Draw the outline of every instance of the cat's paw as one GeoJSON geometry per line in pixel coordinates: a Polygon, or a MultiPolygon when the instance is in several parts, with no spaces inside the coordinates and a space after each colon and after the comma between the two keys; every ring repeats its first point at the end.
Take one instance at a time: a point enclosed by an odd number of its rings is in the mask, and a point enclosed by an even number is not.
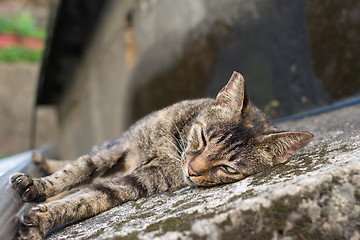
{"type": "Polygon", "coordinates": [[[32,156],[32,160],[34,163],[39,169],[43,171],[47,174],[51,173],[50,172],[47,160],[46,158],[37,152],[34,151],[32,156]]]}
{"type": "Polygon", "coordinates": [[[19,220],[19,228],[18,232],[19,236],[19,239],[24,240],[33,239],[37,240],[44,239],[44,238],[46,231],[46,226],[43,226],[45,221],[45,212],[47,211],[47,207],[43,204],[39,204],[39,205],[34,207],[27,213],[22,217],[19,220]]]}
{"type": "Polygon", "coordinates": [[[46,199],[45,194],[41,194],[38,189],[38,184],[36,184],[34,180],[28,175],[23,173],[14,173],[10,178],[10,183],[13,188],[21,195],[22,199],[26,202],[38,202],[45,201],[46,199]]]}

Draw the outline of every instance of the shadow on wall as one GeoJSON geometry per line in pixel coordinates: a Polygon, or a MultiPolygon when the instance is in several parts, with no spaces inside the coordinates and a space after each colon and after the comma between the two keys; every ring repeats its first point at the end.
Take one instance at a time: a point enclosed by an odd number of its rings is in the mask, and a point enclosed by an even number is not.
{"type": "Polygon", "coordinates": [[[309,0],[306,7],[308,24],[310,39],[310,46],[312,53],[312,60],[315,74],[321,80],[326,91],[332,99],[336,100],[356,94],[360,94],[360,3],[358,0],[340,1],[325,1],[309,0]]]}
{"type": "MultiPolygon", "coordinates": [[[[182,56],[167,70],[151,78],[144,84],[137,88],[134,93],[132,121],[141,117],[156,109],[185,98],[194,98],[204,95],[214,97],[217,92],[228,79],[233,69],[242,72],[247,80],[248,90],[255,104],[261,108],[274,119],[298,113],[331,103],[338,99],[352,95],[359,92],[360,86],[359,44],[360,36],[359,18],[360,14],[360,5],[359,1],[322,3],[315,0],[304,1],[254,1],[252,7],[239,8],[237,15],[230,15],[231,20],[226,22],[220,20],[213,23],[208,32],[195,39],[188,38],[188,42],[183,49],[182,56]]],[[[140,58],[140,66],[146,66],[147,62],[142,63],[140,58]]]]}
{"type": "MultiPolygon", "coordinates": [[[[218,56],[218,49],[215,40],[215,36],[216,32],[211,32],[204,36],[193,40],[185,46],[182,53],[182,57],[175,62],[171,68],[157,75],[136,89],[132,101],[133,107],[131,108],[132,112],[132,119],[135,120],[140,118],[156,109],[160,109],[166,106],[170,103],[174,103],[184,99],[192,99],[206,95],[207,81],[211,76],[213,70],[218,56]]],[[[143,65],[147,65],[146,61],[143,65]]]]}

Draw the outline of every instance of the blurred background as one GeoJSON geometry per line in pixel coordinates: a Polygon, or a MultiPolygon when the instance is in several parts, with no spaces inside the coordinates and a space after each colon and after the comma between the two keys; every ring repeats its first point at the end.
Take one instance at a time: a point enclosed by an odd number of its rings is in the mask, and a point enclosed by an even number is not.
{"type": "Polygon", "coordinates": [[[226,83],[235,69],[245,76],[250,100],[274,119],[279,119],[336,103],[358,98],[360,94],[360,0],[296,0],[292,1],[280,0],[176,0],[0,0],[0,106],[1,112],[0,155],[5,156],[53,142],[60,158],[74,158],[85,153],[95,144],[117,136],[133,122],[146,114],[183,99],[215,96],[226,83]]]}
{"type": "MultiPolygon", "coordinates": [[[[31,120],[38,82],[38,77],[44,49],[46,42],[47,30],[51,1],[47,0],[0,0],[0,115],[0,157],[8,156],[28,150],[30,145],[31,120]]],[[[53,107],[43,106],[38,108],[38,122],[42,127],[37,130],[37,139],[40,145],[53,141],[56,133],[55,126],[56,128],[55,112],[53,107]]]]}

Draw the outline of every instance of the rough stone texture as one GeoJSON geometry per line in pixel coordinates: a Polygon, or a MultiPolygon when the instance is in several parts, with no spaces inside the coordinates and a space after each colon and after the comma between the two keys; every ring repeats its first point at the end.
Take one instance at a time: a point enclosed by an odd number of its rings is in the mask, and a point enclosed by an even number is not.
{"type": "Polygon", "coordinates": [[[305,119],[279,124],[280,129],[308,130],[315,134],[314,141],[288,163],[250,177],[236,183],[210,188],[193,188],[187,187],[177,191],[140,199],[112,209],[100,215],[65,228],[51,235],[48,239],[107,239],[111,238],[132,239],[284,239],[347,239],[356,240],[360,239],[360,127],[360,105],[355,105],[350,107],[305,119]]]}

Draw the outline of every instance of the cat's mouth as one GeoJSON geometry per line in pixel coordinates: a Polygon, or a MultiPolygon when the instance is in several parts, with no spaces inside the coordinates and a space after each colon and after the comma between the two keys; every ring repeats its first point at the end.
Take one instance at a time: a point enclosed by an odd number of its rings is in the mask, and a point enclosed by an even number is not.
{"type": "Polygon", "coordinates": [[[186,176],[184,173],[184,181],[185,181],[187,185],[193,186],[198,185],[194,182],[193,182],[189,176],[186,176]]]}
{"type": "Polygon", "coordinates": [[[182,167],[183,177],[186,184],[192,186],[201,186],[201,180],[199,179],[203,179],[204,176],[200,174],[194,169],[190,163],[191,161],[184,156],[183,155],[182,162],[182,167]]]}
{"type": "Polygon", "coordinates": [[[186,184],[190,185],[194,185],[196,184],[192,181],[188,172],[188,167],[187,169],[186,163],[184,167],[184,165],[182,166],[183,178],[186,183],[186,184]]]}
{"type": "Polygon", "coordinates": [[[199,179],[197,179],[203,177],[201,176],[191,176],[191,174],[190,174],[192,170],[191,171],[189,167],[185,167],[187,168],[183,168],[183,177],[186,184],[190,186],[206,186],[204,185],[199,183],[199,179]]]}
{"type": "Polygon", "coordinates": [[[192,186],[201,186],[203,185],[196,182],[193,180],[191,179],[195,177],[187,176],[184,174],[184,180],[187,185],[192,186]]]}
{"type": "Polygon", "coordinates": [[[182,167],[183,177],[184,180],[187,185],[188,185],[192,186],[199,185],[197,184],[193,181],[192,182],[191,177],[189,173],[189,169],[188,169],[189,167],[187,163],[186,164],[186,160],[182,167]]]}

